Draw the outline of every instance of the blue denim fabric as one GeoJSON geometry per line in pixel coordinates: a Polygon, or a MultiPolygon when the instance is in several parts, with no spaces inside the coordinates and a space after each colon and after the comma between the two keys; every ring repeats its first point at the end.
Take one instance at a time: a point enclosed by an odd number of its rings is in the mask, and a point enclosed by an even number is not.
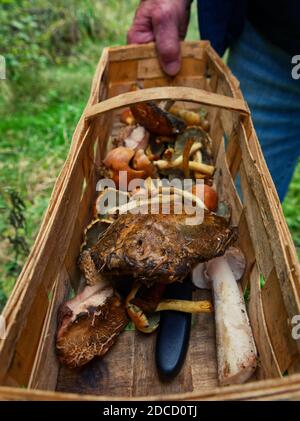
{"type": "Polygon", "coordinates": [[[282,50],[267,41],[247,22],[241,36],[232,48],[230,52],[228,64],[234,74],[240,81],[243,94],[250,108],[254,124],[266,161],[275,184],[280,200],[283,201],[300,155],[300,80],[293,80],[291,74],[292,65],[290,56],[282,50]]]}

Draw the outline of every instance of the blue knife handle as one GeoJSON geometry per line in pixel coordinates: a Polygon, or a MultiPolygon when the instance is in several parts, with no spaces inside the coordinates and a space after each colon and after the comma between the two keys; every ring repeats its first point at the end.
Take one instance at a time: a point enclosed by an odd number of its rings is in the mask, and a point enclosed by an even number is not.
{"type": "MultiPolygon", "coordinates": [[[[157,370],[162,380],[170,380],[178,374],[184,362],[188,347],[191,327],[191,315],[192,314],[174,311],[162,311],[160,321],[156,344],[156,354],[155,354],[157,370]]],[[[191,300],[193,287],[190,279],[187,279],[182,283],[177,282],[168,286],[164,295],[164,298],[169,299],[178,299],[191,300]]]]}

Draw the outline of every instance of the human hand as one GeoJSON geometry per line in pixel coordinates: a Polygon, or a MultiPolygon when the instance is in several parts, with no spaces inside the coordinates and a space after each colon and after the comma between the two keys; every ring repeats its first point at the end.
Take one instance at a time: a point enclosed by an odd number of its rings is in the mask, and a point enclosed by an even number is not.
{"type": "Polygon", "coordinates": [[[136,11],[133,23],[128,32],[127,41],[129,44],[136,43],[147,43],[155,40],[160,62],[163,69],[168,75],[173,76],[177,74],[180,69],[181,62],[180,51],[180,40],[184,39],[186,34],[190,16],[190,8],[191,0],[142,0],[136,11]]]}

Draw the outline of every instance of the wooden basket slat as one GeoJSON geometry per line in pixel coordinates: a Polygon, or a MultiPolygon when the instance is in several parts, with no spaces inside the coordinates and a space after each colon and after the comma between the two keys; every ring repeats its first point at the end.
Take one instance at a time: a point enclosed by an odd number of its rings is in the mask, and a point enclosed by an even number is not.
{"type": "Polygon", "coordinates": [[[69,276],[66,270],[62,270],[59,274],[53,286],[50,304],[47,311],[43,328],[35,360],[31,371],[31,375],[28,384],[29,388],[45,390],[55,390],[56,386],[59,369],[59,365],[55,351],[55,335],[52,334],[56,330],[57,322],[57,312],[61,303],[68,299],[71,284],[69,276]]]}
{"type": "MultiPolygon", "coordinates": [[[[152,58],[157,58],[157,54],[156,49],[154,43],[148,43],[145,49],[145,45],[142,46],[138,44],[134,45],[118,47],[113,47],[109,49],[109,61],[112,62],[117,61],[140,60],[152,58]]],[[[209,43],[205,41],[201,43],[197,42],[182,43],[183,48],[181,49],[182,57],[203,58],[204,54],[209,43]]]]}
{"type": "MultiPolygon", "coordinates": [[[[11,362],[12,357],[11,348],[15,349],[15,343],[20,339],[21,331],[21,327],[26,325],[28,313],[34,311],[31,307],[34,297],[38,297],[37,292],[39,286],[42,282],[46,288],[51,286],[59,271],[60,265],[64,258],[70,239],[74,225],[74,221],[71,216],[79,205],[81,194],[81,188],[83,183],[82,168],[76,164],[76,160],[71,164],[67,163],[68,167],[65,179],[57,200],[55,210],[51,215],[43,235],[43,246],[31,253],[30,259],[39,263],[34,265],[29,266],[20,279],[20,284],[23,284],[22,295],[22,305],[19,306],[10,313],[10,301],[4,310],[4,316],[7,322],[7,329],[8,341],[2,341],[0,350],[2,357],[5,356],[0,368],[0,378],[3,382],[3,377],[11,362]],[[54,242],[52,239],[60,236],[59,242],[54,242]]],[[[77,156],[83,157],[89,142],[84,142],[77,152],[77,156]]],[[[38,336],[41,331],[33,329],[33,335],[38,336]]],[[[87,139],[91,131],[88,131],[86,137],[87,139]]],[[[46,306],[44,309],[44,317],[47,308],[46,306]]],[[[28,353],[33,352],[31,348],[28,353]]]]}
{"type": "Polygon", "coordinates": [[[152,100],[164,100],[170,98],[180,101],[187,101],[199,103],[210,106],[214,106],[226,109],[232,111],[236,111],[247,116],[249,109],[243,100],[209,92],[195,88],[181,87],[173,87],[149,88],[125,93],[91,106],[85,113],[85,119],[88,121],[108,111],[128,106],[140,102],[144,102],[152,100]]]}
{"type": "MultiPolygon", "coordinates": [[[[278,379],[270,379],[263,382],[253,382],[243,385],[242,390],[240,385],[229,386],[225,388],[219,387],[198,392],[187,393],[175,395],[158,395],[139,397],[135,397],[134,400],[154,401],[167,400],[212,400],[216,401],[221,400],[261,400],[265,399],[270,400],[287,400],[300,399],[300,374],[278,379]]],[[[122,400],[122,396],[112,396],[106,395],[98,396],[85,394],[63,393],[7,387],[1,387],[0,392],[0,400],[32,400],[36,401],[45,400],[63,400],[76,401],[80,400],[85,401],[107,401],[122,400]]]]}
{"type": "Polygon", "coordinates": [[[225,151],[225,146],[223,140],[220,144],[218,153],[216,161],[216,166],[218,169],[218,176],[216,180],[217,184],[217,189],[220,199],[225,201],[230,204],[232,211],[232,221],[233,225],[238,226],[241,215],[243,209],[241,201],[235,186],[231,175],[228,166],[225,151]]]}
{"type": "Polygon", "coordinates": [[[269,237],[259,210],[259,206],[251,188],[251,182],[248,178],[246,172],[243,162],[241,162],[239,171],[244,203],[251,203],[251,207],[246,205],[245,212],[248,223],[248,226],[253,245],[255,250],[256,260],[262,275],[263,275],[266,280],[274,266],[274,259],[272,251],[270,247],[269,237]]]}
{"type": "MultiPolygon", "coordinates": [[[[170,82],[170,86],[184,86],[191,87],[199,89],[204,89],[206,84],[206,79],[202,76],[195,76],[191,78],[181,76],[183,77],[177,77],[175,81],[170,82]]],[[[118,82],[109,84],[108,97],[109,98],[131,91],[133,85],[131,80],[126,82],[122,82],[118,83],[118,82]]],[[[159,77],[152,79],[147,79],[143,81],[143,86],[146,90],[148,88],[159,87],[164,87],[166,84],[166,77],[159,77]]]]}
{"type": "MultiPolygon", "coordinates": [[[[10,364],[9,371],[9,378],[13,378],[16,383],[22,387],[25,387],[28,383],[31,371],[35,358],[37,350],[47,311],[50,306],[50,300],[49,298],[52,290],[51,285],[47,286],[42,283],[38,287],[30,305],[34,309],[24,314],[24,320],[22,320],[23,326],[22,334],[19,336],[17,345],[10,364]]],[[[10,381],[6,379],[5,382],[10,381]]]]}
{"type": "Polygon", "coordinates": [[[108,395],[113,397],[119,395],[129,398],[132,394],[134,357],[134,347],[135,337],[129,332],[124,332],[116,343],[111,349],[109,359],[96,359],[90,364],[84,367],[79,371],[73,370],[66,367],[61,367],[59,373],[57,381],[57,386],[56,390],[59,392],[68,392],[84,394],[104,395],[108,395]],[[118,372],[118,388],[115,383],[111,378],[110,374],[113,370],[118,372]]]}
{"type": "Polygon", "coordinates": [[[260,359],[259,366],[256,373],[259,379],[263,379],[281,377],[282,374],[271,343],[264,317],[264,314],[261,301],[260,278],[260,272],[256,263],[252,269],[250,276],[250,296],[248,308],[252,329],[260,359]]]}
{"type": "Polygon", "coordinates": [[[210,75],[218,74],[218,81],[220,80],[223,86],[223,91],[227,90],[227,95],[236,97],[237,98],[243,99],[242,93],[239,88],[239,82],[222,60],[221,61],[216,52],[213,49],[210,44],[205,48],[205,56],[207,60],[207,68],[210,75]]]}
{"type": "MultiPolygon", "coordinates": [[[[258,165],[261,177],[261,183],[264,187],[266,196],[268,200],[272,206],[273,214],[275,215],[279,230],[281,230],[282,236],[279,238],[286,241],[288,245],[291,239],[291,235],[289,231],[286,223],[283,216],[282,210],[274,184],[269,172],[268,172],[265,160],[263,158],[260,146],[257,140],[253,126],[249,118],[244,121],[245,131],[250,130],[250,134],[246,134],[249,140],[247,145],[249,148],[250,155],[252,160],[258,165]]],[[[298,260],[296,256],[296,251],[294,247],[291,247],[290,251],[295,258],[294,265],[297,272],[299,273],[299,266],[295,265],[295,262],[298,260]]]]}
{"type": "MultiPolygon", "coordinates": [[[[6,360],[6,364],[1,364],[1,375],[9,367],[10,372],[14,373],[21,385],[27,384],[30,374],[27,364],[33,361],[37,348],[38,343],[49,302],[48,297],[53,281],[56,277],[60,268],[69,243],[74,225],[74,220],[66,217],[72,213],[72,204],[74,209],[80,198],[80,191],[76,195],[74,183],[70,183],[71,190],[69,195],[64,199],[62,198],[61,205],[65,207],[65,210],[61,210],[60,216],[53,221],[51,235],[45,246],[41,251],[39,257],[39,263],[28,276],[28,282],[24,289],[24,298],[22,301],[22,305],[18,307],[18,311],[13,320],[9,320],[7,330],[10,341],[5,341],[3,345],[7,347],[6,350],[10,357],[6,360]],[[59,237],[59,241],[54,243],[52,239],[54,233],[59,237]],[[27,363],[21,365],[18,359],[27,363]],[[15,353],[11,354],[11,348],[15,349],[15,353]]],[[[75,179],[79,179],[77,170],[74,174],[75,179]]]]}
{"type": "MultiPolygon", "coordinates": [[[[296,314],[300,314],[299,296],[298,292],[300,287],[299,282],[300,277],[299,270],[299,264],[296,259],[292,263],[292,273],[291,273],[286,255],[285,248],[282,243],[287,240],[278,229],[278,224],[285,224],[282,210],[280,214],[274,203],[276,203],[274,197],[269,193],[269,189],[264,188],[264,183],[269,182],[264,178],[269,177],[267,168],[262,167],[262,157],[258,154],[254,158],[250,151],[249,146],[252,142],[248,143],[246,133],[243,125],[240,125],[240,134],[239,138],[240,146],[243,156],[243,164],[245,168],[245,172],[249,181],[249,185],[259,205],[258,213],[260,214],[269,237],[269,243],[272,253],[277,275],[280,281],[281,288],[286,307],[290,318],[296,314]],[[292,279],[294,275],[296,282],[292,279]],[[289,282],[285,281],[289,278],[289,282]]],[[[255,132],[252,132],[252,139],[255,138],[255,132]]],[[[297,344],[300,350],[300,344],[299,340],[297,344]]],[[[290,240],[288,244],[292,244],[290,240]]]]}
{"type": "MultiPolygon", "coordinates": [[[[178,80],[188,74],[191,78],[195,77],[204,76],[206,68],[206,64],[203,59],[199,59],[193,57],[189,58],[185,58],[182,62],[181,68],[179,72],[175,78],[169,78],[172,84],[178,84],[178,80]]],[[[134,79],[143,80],[159,78],[163,77],[166,78],[164,73],[156,58],[140,60],[137,65],[137,74],[134,79]]],[[[110,65],[115,65],[115,62],[110,65]]]]}
{"type": "Polygon", "coordinates": [[[242,159],[242,155],[241,150],[238,143],[237,136],[237,131],[235,127],[233,127],[232,131],[228,140],[226,148],[226,158],[230,173],[233,180],[236,180],[237,175],[240,165],[242,159]]]}
{"type": "Polygon", "coordinates": [[[251,237],[249,232],[249,228],[244,208],[239,221],[238,227],[239,237],[237,243],[238,245],[243,251],[247,257],[245,272],[241,281],[241,286],[244,293],[249,286],[250,282],[250,275],[253,267],[256,261],[255,251],[253,245],[251,237]]]}
{"type": "Polygon", "coordinates": [[[261,149],[254,130],[253,125],[250,119],[246,119],[244,122],[245,129],[249,140],[248,144],[253,156],[253,157],[260,167],[261,179],[261,183],[265,190],[267,196],[267,200],[272,210],[272,215],[277,229],[278,229],[280,241],[285,252],[285,263],[290,269],[289,275],[292,279],[292,284],[298,293],[298,297],[300,297],[300,284],[299,280],[300,276],[300,265],[295,247],[289,246],[293,243],[290,231],[288,229],[273,181],[267,168],[267,166],[262,154],[261,149]]]}
{"type": "MultiPolygon", "coordinates": [[[[296,342],[291,339],[291,330],[288,323],[288,318],[286,309],[284,305],[280,289],[275,289],[275,282],[274,280],[272,292],[273,296],[271,301],[267,301],[267,295],[262,290],[260,296],[262,303],[264,315],[264,319],[268,328],[270,341],[273,343],[273,351],[276,356],[282,374],[284,373],[296,357],[298,353],[296,350],[296,342]],[[282,322],[278,325],[278,329],[274,332],[275,322],[282,322]],[[281,337],[281,347],[278,342],[281,337]],[[265,295],[265,308],[263,298],[265,295]],[[282,352],[283,348],[285,351],[284,355],[282,352]],[[286,319],[282,319],[286,316],[286,319]]],[[[246,212],[247,218],[250,223],[249,230],[252,235],[252,243],[255,244],[255,254],[258,266],[266,281],[266,291],[269,291],[268,283],[273,277],[279,282],[276,272],[274,258],[270,250],[266,250],[270,243],[265,229],[261,217],[259,217],[258,205],[249,185],[243,162],[241,165],[241,182],[246,202],[253,205],[246,208],[246,212]]],[[[250,288],[253,288],[251,283],[250,288]]]]}
{"type": "Polygon", "coordinates": [[[93,138],[97,140],[94,145],[91,141],[88,148],[88,152],[84,155],[81,163],[83,171],[85,175],[85,186],[82,191],[82,195],[76,220],[75,226],[79,228],[74,230],[66,256],[64,263],[71,279],[73,288],[77,289],[80,278],[80,274],[77,263],[78,255],[78,251],[83,240],[82,235],[83,230],[89,223],[92,217],[92,210],[90,203],[95,200],[96,196],[97,168],[95,165],[96,156],[95,145],[97,152],[99,162],[103,157],[106,149],[104,139],[107,138],[111,128],[111,118],[105,119],[100,117],[95,125],[96,127],[93,132],[93,138]]]}
{"type": "Polygon", "coordinates": [[[287,372],[297,359],[298,355],[298,350],[296,344],[291,335],[291,327],[287,320],[289,320],[282,296],[279,281],[275,269],[273,269],[261,291],[261,296],[264,315],[269,334],[270,339],[282,374],[283,373],[287,372]]]}
{"type": "Polygon", "coordinates": [[[137,334],[135,338],[134,357],[135,361],[133,373],[134,373],[133,390],[133,396],[146,396],[150,388],[154,394],[171,393],[179,393],[183,390],[190,393],[193,389],[193,383],[191,369],[191,362],[190,353],[187,354],[184,366],[178,375],[178,381],[165,384],[158,379],[157,372],[154,361],[155,351],[155,341],[149,336],[145,338],[143,334],[137,334]],[[152,368],[149,364],[144,363],[150,358],[153,362],[152,368]]]}

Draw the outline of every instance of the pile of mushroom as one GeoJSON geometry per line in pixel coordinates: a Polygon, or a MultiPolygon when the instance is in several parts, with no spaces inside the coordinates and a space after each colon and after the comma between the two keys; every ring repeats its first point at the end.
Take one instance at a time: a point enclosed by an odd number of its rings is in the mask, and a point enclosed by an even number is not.
{"type": "MultiPolygon", "coordinates": [[[[86,286],[76,297],[63,304],[59,310],[56,348],[61,362],[72,367],[77,367],[87,363],[95,356],[104,356],[131,318],[137,330],[149,334],[158,328],[161,311],[172,310],[191,313],[215,312],[216,337],[219,383],[223,385],[245,382],[252,376],[257,364],[257,354],[242,292],[237,282],[243,275],[246,262],[241,251],[231,246],[222,257],[225,249],[236,241],[236,228],[229,226],[229,219],[215,212],[221,209],[213,179],[215,168],[213,164],[209,122],[206,118],[171,101],[167,101],[159,105],[151,101],[134,105],[121,111],[120,120],[124,125],[113,142],[114,147],[107,153],[100,169],[101,175],[114,181],[115,188],[108,187],[99,193],[93,208],[93,220],[86,228],[78,264],[84,278],[86,286]],[[192,273],[192,281],[197,288],[212,289],[214,310],[210,301],[163,300],[164,287],[160,272],[157,280],[143,284],[146,276],[138,278],[136,272],[132,277],[132,283],[123,296],[102,270],[111,270],[110,264],[113,260],[116,266],[123,259],[132,269],[135,255],[118,254],[122,247],[111,247],[107,265],[103,264],[96,246],[103,251],[102,240],[108,244],[110,238],[116,238],[115,245],[121,237],[112,232],[119,220],[124,221],[124,214],[150,205],[169,203],[180,203],[188,198],[190,203],[202,209],[209,223],[216,225],[215,235],[207,228],[205,234],[191,233],[181,222],[170,224],[177,236],[181,229],[185,241],[184,245],[175,239],[162,256],[153,263],[154,250],[149,239],[145,247],[150,252],[148,258],[149,273],[153,274],[167,260],[184,265],[186,271],[180,282],[192,273]],[[193,184],[189,190],[166,187],[161,183],[161,178],[172,179],[179,176],[183,179],[192,178],[193,184]],[[205,253],[199,245],[191,252],[193,235],[204,242],[209,253],[205,253]],[[110,206],[103,206],[110,191],[117,194],[118,202],[110,206]],[[128,184],[135,179],[144,179],[144,185],[128,192],[128,184]],[[203,180],[205,186],[199,193],[196,182],[199,178],[203,180]],[[191,260],[186,264],[184,258],[185,250],[190,250],[191,260]],[[127,184],[122,186],[121,179],[122,172],[127,174],[127,184]],[[178,246],[181,254],[174,258],[174,243],[178,246]],[[212,260],[196,264],[207,259],[212,260]]],[[[157,219],[153,224],[160,233],[154,236],[159,244],[155,249],[165,249],[160,245],[172,236],[157,219]],[[161,233],[166,234],[160,239],[161,233]]],[[[136,252],[146,258],[136,243],[136,252]]],[[[122,229],[132,225],[132,221],[125,222],[122,229]]],[[[171,275],[171,283],[177,277],[171,275]]],[[[140,227],[147,226],[143,220],[140,227]]],[[[140,228],[138,235],[145,229],[140,228]]],[[[134,219],[134,226],[139,226],[134,219]]],[[[143,268],[148,265],[143,261],[143,268]]]]}

